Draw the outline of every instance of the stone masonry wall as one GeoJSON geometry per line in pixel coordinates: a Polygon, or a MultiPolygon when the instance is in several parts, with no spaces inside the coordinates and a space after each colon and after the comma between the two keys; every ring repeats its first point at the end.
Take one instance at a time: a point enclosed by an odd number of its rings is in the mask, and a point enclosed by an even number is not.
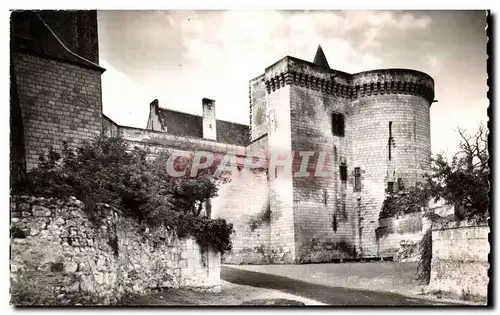
{"type": "Polygon", "coordinates": [[[429,103],[422,97],[410,95],[390,94],[386,95],[374,95],[362,97],[352,102],[353,139],[352,146],[354,167],[361,167],[362,183],[361,191],[357,193],[359,200],[359,210],[361,218],[361,244],[360,253],[366,257],[372,257],[377,255],[377,244],[375,230],[378,226],[378,216],[384,200],[388,182],[392,181],[397,187],[397,179],[401,178],[405,187],[410,186],[423,179],[422,175],[427,165],[430,155],[429,110],[429,103]],[[391,160],[389,161],[388,154],[389,124],[392,120],[392,134],[395,144],[391,149],[391,160]]]}
{"type": "Polygon", "coordinates": [[[95,222],[90,221],[84,210],[84,204],[75,198],[65,201],[49,198],[37,198],[25,196],[13,196],[11,202],[11,275],[12,291],[28,294],[45,294],[53,304],[57,300],[62,301],[73,294],[84,293],[101,298],[105,304],[114,302],[125,293],[140,293],[147,289],[161,287],[195,287],[220,290],[220,255],[210,250],[201,250],[193,239],[178,239],[163,229],[143,230],[135,221],[122,217],[117,210],[105,205],[97,205],[106,215],[95,222]]]}
{"type": "Polygon", "coordinates": [[[220,143],[212,140],[193,138],[178,136],[162,132],[143,129],[130,127],[118,126],[118,135],[133,144],[154,148],[157,147],[168,148],[193,152],[196,151],[202,151],[225,154],[225,153],[240,154],[244,155],[246,151],[245,147],[235,145],[220,143]]]}
{"type": "MultiPolygon", "coordinates": [[[[295,260],[295,238],[293,204],[293,180],[291,174],[285,170],[283,166],[278,166],[276,170],[269,168],[269,193],[271,216],[271,237],[270,246],[273,253],[273,263],[293,263],[295,260]]],[[[285,86],[276,91],[266,95],[266,105],[269,112],[268,142],[271,152],[275,157],[277,153],[284,155],[279,158],[291,157],[292,153],[290,128],[291,130],[290,103],[290,90],[289,86],[285,86]]]]}
{"type": "MultiPolygon", "coordinates": [[[[250,264],[269,263],[273,258],[270,248],[270,222],[264,217],[268,214],[269,204],[269,190],[266,169],[260,169],[253,172],[247,173],[247,177],[243,177],[240,171],[230,182],[219,185],[218,196],[210,201],[212,218],[224,218],[233,225],[235,232],[231,237],[233,244],[233,249],[225,254],[223,258],[225,263],[234,264],[248,263],[250,264]]],[[[130,128],[116,125],[111,120],[106,119],[106,125],[111,130],[117,129],[116,134],[129,141],[131,145],[137,145],[154,150],[159,149],[168,149],[183,153],[201,151],[207,151],[222,156],[226,154],[244,154],[248,151],[264,149],[258,143],[267,142],[266,136],[255,143],[256,147],[245,148],[238,146],[218,143],[207,139],[198,139],[176,136],[160,132],[135,128],[130,128]]],[[[237,162],[241,167],[244,157],[238,157],[237,162]]]]}
{"type": "Polygon", "coordinates": [[[431,274],[429,289],[433,291],[438,290],[454,293],[460,296],[467,294],[486,297],[488,292],[488,285],[489,281],[488,274],[489,265],[488,260],[488,255],[490,251],[490,245],[488,239],[488,235],[491,229],[486,225],[476,225],[465,222],[460,223],[452,222],[432,227],[432,251],[431,274]]]}
{"type": "Polygon", "coordinates": [[[70,146],[77,146],[84,140],[91,140],[101,133],[102,125],[101,71],[92,69],[79,65],[58,61],[49,58],[27,53],[15,53],[14,60],[19,98],[24,128],[26,162],[28,170],[37,165],[39,155],[48,152],[49,148],[61,149],[63,142],[67,141],[70,146]]]}
{"type": "MultiPolygon", "coordinates": [[[[356,240],[354,223],[355,219],[348,198],[348,188],[351,184],[340,179],[339,170],[341,163],[345,163],[347,167],[351,166],[348,151],[351,141],[350,126],[346,125],[345,136],[337,136],[332,134],[332,113],[340,113],[346,115],[349,103],[346,99],[327,94],[300,86],[291,86],[291,123],[292,148],[295,154],[307,151],[316,152],[309,161],[309,174],[314,174],[317,167],[330,172],[330,175],[323,177],[312,175],[308,177],[294,177],[293,181],[294,205],[296,258],[297,262],[328,262],[340,258],[351,258],[355,253],[356,240]],[[325,165],[320,165],[319,154],[324,154],[326,161],[325,165]]],[[[294,158],[294,170],[300,170],[301,158],[294,158]]]]}
{"type": "Polygon", "coordinates": [[[401,250],[402,244],[413,243],[415,244],[421,241],[425,231],[424,226],[424,219],[422,216],[422,212],[414,212],[416,213],[411,213],[392,218],[388,218],[379,220],[379,227],[385,227],[385,234],[378,239],[378,256],[383,257],[389,257],[397,255],[398,251],[401,250]]]}
{"type": "Polygon", "coordinates": [[[267,175],[265,170],[258,170],[255,174],[251,173],[245,177],[241,177],[241,173],[233,177],[229,183],[224,184],[219,187],[218,196],[211,200],[212,210],[212,216],[215,218],[223,218],[232,223],[235,231],[231,238],[233,245],[232,251],[224,253],[222,259],[224,263],[233,264],[265,264],[271,262],[270,247],[270,235],[269,190],[267,180],[267,175]]]}
{"type": "Polygon", "coordinates": [[[104,133],[107,137],[118,137],[119,135],[119,131],[120,129],[118,124],[117,124],[108,117],[104,115],[102,115],[103,119],[103,127],[102,129],[104,133]]]}

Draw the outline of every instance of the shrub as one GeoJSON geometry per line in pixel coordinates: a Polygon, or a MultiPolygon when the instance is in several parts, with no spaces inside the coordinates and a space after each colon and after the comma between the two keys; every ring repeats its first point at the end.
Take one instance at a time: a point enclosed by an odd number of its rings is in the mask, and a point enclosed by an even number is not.
{"type": "Polygon", "coordinates": [[[431,197],[429,192],[425,185],[419,184],[415,186],[407,188],[398,192],[398,193],[388,195],[384,201],[381,212],[379,214],[379,219],[387,218],[396,216],[402,214],[422,211],[422,208],[426,208],[431,197]]]}
{"type": "MultiPolygon", "coordinates": [[[[92,219],[101,217],[95,205],[99,203],[106,203],[122,209],[124,215],[137,219],[139,223],[151,226],[161,225],[182,235],[191,235],[202,245],[212,246],[214,249],[225,250],[231,247],[230,238],[233,227],[224,220],[212,220],[202,213],[203,203],[216,196],[219,184],[228,180],[226,176],[215,177],[213,171],[220,161],[217,157],[212,167],[199,171],[196,177],[173,177],[168,174],[166,165],[171,153],[166,150],[153,153],[137,147],[131,149],[124,139],[100,136],[95,141],[85,143],[74,151],[65,144],[60,154],[51,149],[47,154],[40,157],[38,167],[26,175],[13,189],[14,193],[39,196],[65,198],[73,195],[84,202],[87,212],[92,219]]],[[[174,167],[178,170],[183,167],[188,167],[193,163],[192,155],[188,158],[176,159],[174,167]]]]}
{"type": "Polygon", "coordinates": [[[455,154],[450,161],[441,154],[437,155],[432,162],[432,172],[429,178],[428,185],[431,196],[437,200],[442,199],[449,204],[454,206],[456,219],[461,220],[469,220],[483,223],[487,222],[489,215],[489,192],[490,188],[489,181],[490,169],[489,164],[488,139],[488,130],[482,125],[480,125],[475,135],[469,135],[463,129],[458,129],[458,133],[462,139],[459,146],[459,151],[455,154]]]}
{"type": "Polygon", "coordinates": [[[430,280],[431,271],[432,251],[432,231],[430,228],[424,235],[420,243],[420,257],[418,262],[417,273],[417,278],[424,281],[427,285],[430,280]]]}

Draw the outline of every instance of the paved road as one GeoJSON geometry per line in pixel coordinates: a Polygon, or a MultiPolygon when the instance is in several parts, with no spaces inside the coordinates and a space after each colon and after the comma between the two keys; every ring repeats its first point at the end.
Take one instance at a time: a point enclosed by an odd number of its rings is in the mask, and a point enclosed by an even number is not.
{"type": "Polygon", "coordinates": [[[372,306],[376,305],[381,306],[394,306],[403,305],[407,306],[411,305],[418,306],[443,305],[451,305],[453,304],[440,303],[423,299],[413,298],[393,293],[372,291],[329,286],[322,284],[317,284],[275,275],[252,271],[244,270],[227,266],[222,266],[221,271],[221,278],[232,283],[263,288],[273,289],[311,299],[330,305],[372,306]]]}

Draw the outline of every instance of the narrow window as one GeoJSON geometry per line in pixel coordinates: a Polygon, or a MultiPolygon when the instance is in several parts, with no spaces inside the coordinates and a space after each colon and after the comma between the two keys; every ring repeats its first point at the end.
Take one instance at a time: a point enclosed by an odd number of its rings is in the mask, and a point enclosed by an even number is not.
{"type": "Polygon", "coordinates": [[[393,193],[394,191],[394,182],[388,182],[388,184],[387,189],[388,193],[393,193]]]}
{"type": "Polygon", "coordinates": [[[360,168],[358,167],[357,166],[354,170],[355,181],[354,184],[355,188],[354,186],[355,191],[361,191],[361,179],[360,168]]]}
{"type": "Polygon", "coordinates": [[[340,177],[342,181],[347,181],[347,166],[345,164],[341,164],[343,165],[340,165],[340,177]]]}
{"type": "Polygon", "coordinates": [[[324,204],[327,205],[328,201],[328,194],[326,189],[323,189],[323,194],[324,204]]]}
{"type": "Polygon", "coordinates": [[[336,113],[333,113],[332,116],[332,132],[334,136],[338,136],[343,137],[344,135],[345,124],[344,119],[344,115],[336,113]]]}
{"type": "Polygon", "coordinates": [[[391,150],[392,146],[392,121],[390,121],[389,124],[389,131],[388,148],[388,154],[389,162],[392,158],[391,150]]]}
{"type": "Polygon", "coordinates": [[[398,181],[398,189],[399,191],[404,190],[404,184],[402,178],[398,178],[397,183],[398,181]]]}

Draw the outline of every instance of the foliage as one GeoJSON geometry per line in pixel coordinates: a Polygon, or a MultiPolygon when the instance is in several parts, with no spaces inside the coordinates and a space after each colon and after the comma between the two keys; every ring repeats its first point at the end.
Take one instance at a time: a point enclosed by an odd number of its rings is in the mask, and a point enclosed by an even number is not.
{"type": "Polygon", "coordinates": [[[422,208],[426,208],[430,199],[430,193],[424,184],[417,184],[416,186],[403,189],[396,193],[388,195],[384,201],[381,211],[379,215],[379,219],[387,218],[397,216],[397,215],[415,212],[422,211],[422,208]]]}
{"type": "Polygon", "coordinates": [[[94,218],[100,216],[95,205],[99,203],[106,203],[122,209],[124,215],[137,219],[140,223],[150,226],[163,225],[169,229],[184,235],[190,235],[196,238],[199,243],[210,245],[219,250],[228,250],[231,246],[229,237],[232,232],[232,225],[223,220],[210,220],[202,210],[207,200],[216,196],[219,183],[229,180],[225,173],[218,177],[214,176],[214,171],[221,160],[215,156],[212,166],[198,171],[193,177],[189,176],[174,177],[169,174],[167,168],[168,163],[172,163],[174,170],[191,170],[194,154],[187,157],[173,159],[169,151],[152,152],[136,147],[130,148],[124,139],[100,136],[95,141],[85,143],[74,151],[65,144],[61,154],[51,149],[48,154],[40,157],[39,166],[31,172],[13,188],[15,193],[64,198],[74,195],[85,203],[87,212],[94,218]]]}
{"type": "Polygon", "coordinates": [[[417,273],[417,278],[424,281],[427,285],[430,280],[431,267],[432,253],[432,229],[428,229],[420,242],[420,257],[418,262],[417,273]]]}
{"type": "MultiPolygon", "coordinates": [[[[488,219],[489,167],[488,163],[489,159],[487,144],[487,133],[482,124],[475,135],[471,136],[466,134],[464,130],[458,128],[458,132],[462,139],[457,152],[450,161],[441,153],[431,159],[431,172],[425,175],[426,181],[414,187],[407,188],[397,193],[387,196],[379,216],[380,219],[391,217],[400,214],[419,211],[423,208],[427,208],[428,201],[432,199],[436,201],[442,199],[447,203],[454,206],[456,219],[465,220],[484,221],[488,219]]],[[[435,213],[427,212],[426,216],[432,220],[436,219],[435,213]]]]}
{"type": "MultiPolygon", "coordinates": [[[[437,201],[442,198],[449,204],[454,206],[456,219],[474,221],[478,223],[487,221],[489,217],[488,209],[489,203],[488,195],[489,191],[489,160],[487,134],[484,126],[480,125],[475,135],[469,135],[462,129],[457,129],[461,139],[458,151],[449,162],[441,153],[432,159],[432,170],[428,177],[425,187],[430,197],[437,201]]],[[[430,279],[432,252],[432,237],[431,230],[428,230],[420,243],[421,250],[417,276],[428,283],[430,279]]],[[[424,215],[433,222],[443,221],[446,219],[431,211],[429,211],[424,215]]]]}
{"type": "Polygon", "coordinates": [[[178,232],[180,238],[189,235],[194,237],[202,248],[209,246],[211,246],[216,250],[222,253],[231,249],[232,245],[230,241],[230,235],[234,232],[232,224],[228,224],[225,219],[217,218],[219,219],[210,219],[207,217],[199,217],[197,220],[193,220],[191,216],[187,215],[183,215],[179,217],[178,232]]]}
{"type": "Polygon", "coordinates": [[[271,215],[272,213],[270,207],[270,206],[269,202],[266,208],[263,212],[258,213],[257,215],[252,217],[249,222],[249,226],[251,231],[253,232],[254,231],[263,224],[269,224],[271,220],[271,215]]]}
{"type": "Polygon", "coordinates": [[[459,147],[459,151],[454,155],[450,161],[440,153],[432,162],[432,171],[428,181],[428,189],[432,197],[436,200],[443,199],[448,203],[454,206],[455,210],[455,215],[458,220],[465,220],[486,221],[488,218],[489,194],[489,158],[487,142],[487,132],[482,124],[474,136],[469,135],[462,129],[457,130],[462,139],[459,147]]]}

